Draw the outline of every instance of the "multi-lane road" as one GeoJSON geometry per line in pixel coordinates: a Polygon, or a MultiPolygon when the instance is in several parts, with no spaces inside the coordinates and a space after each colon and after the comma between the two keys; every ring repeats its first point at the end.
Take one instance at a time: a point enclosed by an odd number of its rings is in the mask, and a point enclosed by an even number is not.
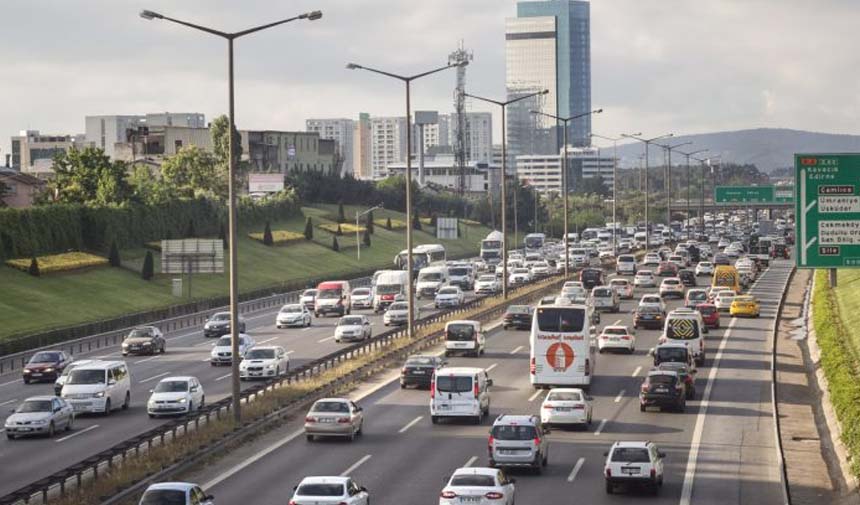
{"type": "MultiPolygon", "coordinates": [[[[772,414],[769,363],[772,332],[777,306],[792,269],[790,263],[776,260],[750,290],[762,301],[762,316],[757,319],[733,319],[724,314],[721,328],[707,334],[708,362],[698,371],[696,400],[689,402],[685,413],[639,412],[637,394],[651,361],[646,351],[657,343],[659,331],[638,330],[636,354],[601,354],[591,392],[595,399],[593,425],[586,431],[552,430],[548,469],[541,476],[515,471],[517,503],[621,503],[631,497],[605,494],[603,483],[603,454],[615,440],[652,440],[667,453],[665,483],[658,497],[648,502],[686,505],[740,503],[763,505],[783,503],[772,414]]],[[[302,435],[300,418],[185,478],[205,485],[219,503],[243,503],[251,499],[255,505],[286,504],[293,488],[304,476],[349,474],[369,490],[373,504],[436,504],[444,479],[457,467],[486,465],[489,419],[482,426],[454,423],[430,424],[427,390],[401,390],[393,375],[388,383],[354,394],[365,410],[364,435],[353,442],[331,441],[308,443],[302,435]]],[[[538,413],[544,392],[532,389],[528,377],[528,331],[494,331],[489,338],[486,355],[479,358],[451,358],[451,364],[484,366],[493,379],[490,420],[500,413],[538,413]]],[[[604,314],[602,324],[630,324],[635,301],[624,301],[621,314],[604,314]]],[[[681,305],[673,300],[670,309],[681,305]]]]}
{"type": "MultiPolygon", "coordinates": [[[[162,419],[150,419],[146,413],[146,403],[150,391],[162,378],[174,375],[193,375],[200,380],[209,403],[230,395],[230,367],[212,367],[209,363],[210,350],[217,339],[205,339],[202,334],[202,326],[167,334],[167,351],[164,355],[122,357],[119,346],[102,348],[98,352],[76,355],[76,359],[123,359],[129,364],[132,380],[132,402],[128,411],[115,411],[109,416],[78,416],[73,432],[58,434],[54,439],[34,438],[7,440],[0,428],[0,459],[16,464],[5,464],[0,481],[0,496],[8,493],[108,448],[122,441],[151,429],[166,421],[162,419]]],[[[347,345],[334,342],[334,330],[338,317],[314,318],[311,328],[277,329],[274,324],[277,309],[246,315],[248,333],[256,340],[257,345],[281,345],[289,352],[291,369],[335,351],[347,345]]],[[[32,383],[25,386],[18,376],[7,375],[0,377],[0,409],[11,409],[27,397],[53,393],[53,383],[32,383]]],[[[352,312],[368,314],[372,322],[374,336],[392,328],[384,327],[381,314],[376,316],[369,310],[352,312]]],[[[434,313],[432,301],[423,300],[420,317],[434,313]]],[[[246,388],[254,383],[245,383],[246,388]]]]}

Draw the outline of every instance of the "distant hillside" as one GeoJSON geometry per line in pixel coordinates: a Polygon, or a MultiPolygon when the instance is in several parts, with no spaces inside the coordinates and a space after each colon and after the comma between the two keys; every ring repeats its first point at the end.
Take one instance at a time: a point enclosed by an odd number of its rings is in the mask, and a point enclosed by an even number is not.
{"type": "MultiPolygon", "coordinates": [[[[769,173],[776,169],[793,166],[793,154],[800,152],[860,152],[860,135],[832,134],[785,129],[761,128],[754,129],[670,137],[671,145],[692,141],[691,145],[682,147],[673,152],[673,164],[679,163],[685,157],[675,154],[679,151],[694,151],[706,148],[710,151],[697,156],[711,156],[722,155],[723,161],[741,164],[750,163],[755,164],[760,170],[769,173]]],[[[618,149],[621,167],[638,167],[640,157],[643,152],[643,143],[619,145],[618,149]]],[[[658,148],[650,150],[650,157],[652,165],[664,164],[664,150],[658,148]]]]}

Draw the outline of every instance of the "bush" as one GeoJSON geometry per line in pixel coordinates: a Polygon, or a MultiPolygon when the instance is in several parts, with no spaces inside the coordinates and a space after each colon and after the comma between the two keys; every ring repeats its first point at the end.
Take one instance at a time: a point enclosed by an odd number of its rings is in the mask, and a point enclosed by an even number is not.
{"type": "Polygon", "coordinates": [[[311,217],[307,217],[305,226],[304,235],[305,239],[308,240],[312,240],[313,238],[313,228],[312,221],[311,217]]]}
{"type": "Polygon", "coordinates": [[[385,227],[390,231],[392,230],[392,221],[390,217],[388,217],[386,221],[385,227]]]}
{"type": "Polygon", "coordinates": [[[6,265],[24,272],[32,273],[34,260],[38,260],[36,267],[40,273],[47,273],[71,271],[83,268],[99,266],[105,266],[109,264],[108,259],[87,253],[79,252],[70,252],[54,255],[50,255],[35,257],[28,259],[24,258],[20,259],[6,260],[6,265]]]}
{"type": "Polygon", "coordinates": [[[31,261],[27,270],[29,274],[35,277],[39,277],[40,275],[40,271],[38,263],[36,257],[32,257],[31,261]]]}
{"type": "Polygon", "coordinates": [[[265,224],[265,228],[263,234],[262,241],[263,245],[272,246],[274,242],[273,240],[271,228],[268,220],[265,224]]]}
{"type": "Polygon", "coordinates": [[[338,208],[338,214],[337,219],[338,223],[345,223],[346,221],[343,203],[339,201],[338,208]]]}
{"type": "Polygon", "coordinates": [[[339,225],[338,223],[336,233],[334,233],[338,236],[342,236],[343,235],[343,231],[340,223],[339,225]]]}
{"type": "Polygon", "coordinates": [[[161,245],[161,241],[149,241],[144,244],[144,248],[154,251],[160,252],[162,250],[161,245]]]}
{"type": "Polygon", "coordinates": [[[153,256],[151,251],[147,251],[144,260],[141,273],[142,280],[150,280],[154,275],[154,261],[153,256]]]}
{"type": "MultiPolygon", "coordinates": [[[[276,245],[278,246],[306,240],[303,234],[285,230],[275,230],[271,232],[271,237],[272,243],[267,245],[276,245]]],[[[247,237],[265,244],[265,234],[261,232],[257,232],[253,233],[249,233],[247,237]]]]}
{"type": "Polygon", "coordinates": [[[429,225],[432,227],[436,227],[437,226],[438,216],[435,212],[433,213],[432,213],[429,221],[429,225]]]}
{"type": "Polygon", "coordinates": [[[112,242],[110,247],[108,260],[111,267],[121,267],[121,260],[118,248],[117,247],[116,242],[112,242]]]}
{"type": "Polygon", "coordinates": [[[370,232],[369,228],[366,228],[363,235],[363,244],[368,247],[372,246],[371,245],[371,241],[370,232]]]}
{"type": "Polygon", "coordinates": [[[339,245],[337,240],[337,236],[333,236],[332,246],[332,250],[336,252],[337,252],[340,250],[339,245]]]}
{"type": "Polygon", "coordinates": [[[419,217],[417,212],[412,213],[412,226],[413,230],[421,231],[422,229],[422,225],[419,217]]]}
{"type": "Polygon", "coordinates": [[[366,226],[370,234],[373,234],[375,230],[374,229],[374,224],[373,211],[370,211],[366,217],[366,222],[365,226],[366,226]]]}
{"type": "Polygon", "coordinates": [[[196,235],[195,231],[194,220],[190,219],[187,226],[185,233],[185,237],[188,238],[194,238],[196,235]]]}

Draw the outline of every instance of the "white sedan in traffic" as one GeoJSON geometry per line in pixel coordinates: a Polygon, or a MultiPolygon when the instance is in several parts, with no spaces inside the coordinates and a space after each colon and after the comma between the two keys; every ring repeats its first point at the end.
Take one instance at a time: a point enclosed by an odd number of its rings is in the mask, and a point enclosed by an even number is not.
{"type": "Polygon", "coordinates": [[[639,270],[634,277],[634,287],[655,287],[656,283],[655,276],[651,270],[639,270]]]}
{"type": "Polygon", "coordinates": [[[176,415],[186,414],[203,407],[205,403],[205,396],[202,386],[196,377],[188,376],[180,376],[178,377],[168,377],[161,380],[151,392],[151,395],[147,403],[147,412],[150,418],[160,415],[176,415]]]}
{"type": "Polygon", "coordinates": [[[312,319],[311,313],[304,304],[289,304],[282,307],[276,317],[276,326],[278,329],[290,327],[310,327],[312,319]]]}
{"type": "Polygon", "coordinates": [[[695,276],[708,276],[713,275],[714,270],[714,266],[712,262],[706,261],[702,261],[697,264],[695,271],[695,276]]]}
{"type": "Polygon", "coordinates": [[[634,288],[631,282],[626,279],[615,278],[609,281],[609,286],[615,290],[619,295],[620,298],[625,299],[632,299],[634,295],[634,288]]]}
{"type": "Polygon", "coordinates": [[[276,377],[287,374],[289,367],[289,357],[284,348],[280,346],[265,346],[261,347],[257,347],[247,352],[239,367],[241,380],[254,379],[258,378],[263,379],[276,377]]]}
{"type": "MultiPolygon", "coordinates": [[[[210,365],[215,366],[223,364],[232,364],[232,344],[230,335],[221,336],[212,349],[210,353],[210,365]]],[[[252,337],[244,334],[239,334],[238,351],[239,349],[239,359],[241,360],[247,352],[255,346],[256,342],[252,337]]]]}
{"type": "Polygon", "coordinates": [[[635,337],[626,326],[606,326],[598,337],[598,351],[601,353],[608,349],[625,351],[631,355],[635,350],[635,337]]]}
{"type": "Polygon", "coordinates": [[[576,388],[552,388],[541,405],[541,421],[544,426],[574,425],[585,426],[591,424],[592,416],[592,399],[584,393],[582,389],[576,388]]]}
{"type": "Polygon", "coordinates": [[[435,297],[434,304],[437,309],[448,307],[458,307],[464,303],[465,299],[465,295],[461,288],[457,286],[445,286],[447,287],[440,288],[435,297]]]}
{"type": "Polygon", "coordinates": [[[294,489],[294,493],[289,504],[342,505],[370,505],[368,490],[354,481],[351,477],[343,476],[320,476],[318,477],[305,477],[294,489]]]}
{"type": "Polygon", "coordinates": [[[455,470],[440,494],[438,505],[461,505],[465,504],[484,505],[514,505],[515,499],[515,492],[514,479],[509,477],[502,471],[495,468],[473,467],[463,467],[455,470]]]}
{"type": "Polygon", "coordinates": [[[334,338],[335,342],[352,341],[356,341],[368,339],[372,336],[372,330],[371,323],[367,316],[361,315],[352,315],[342,317],[336,326],[334,338]]]}
{"type": "Polygon", "coordinates": [[[679,277],[671,277],[663,280],[660,285],[659,292],[661,297],[667,297],[684,298],[685,288],[679,277]]]}

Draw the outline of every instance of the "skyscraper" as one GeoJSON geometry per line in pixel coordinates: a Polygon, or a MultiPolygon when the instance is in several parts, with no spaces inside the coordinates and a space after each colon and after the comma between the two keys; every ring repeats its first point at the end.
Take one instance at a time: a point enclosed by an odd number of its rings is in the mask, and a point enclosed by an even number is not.
{"type": "MultiPolygon", "coordinates": [[[[507,116],[507,131],[509,148],[512,155],[555,154],[561,149],[563,141],[562,127],[549,117],[530,114],[532,109],[562,117],[574,116],[591,110],[590,37],[590,7],[588,2],[576,0],[544,0],[540,1],[522,1],[517,4],[517,17],[506,19],[506,86],[509,99],[545,89],[549,90],[548,94],[519,102],[509,108],[507,116]]],[[[590,115],[570,123],[569,142],[573,147],[589,146],[591,127],[590,115]]]]}

